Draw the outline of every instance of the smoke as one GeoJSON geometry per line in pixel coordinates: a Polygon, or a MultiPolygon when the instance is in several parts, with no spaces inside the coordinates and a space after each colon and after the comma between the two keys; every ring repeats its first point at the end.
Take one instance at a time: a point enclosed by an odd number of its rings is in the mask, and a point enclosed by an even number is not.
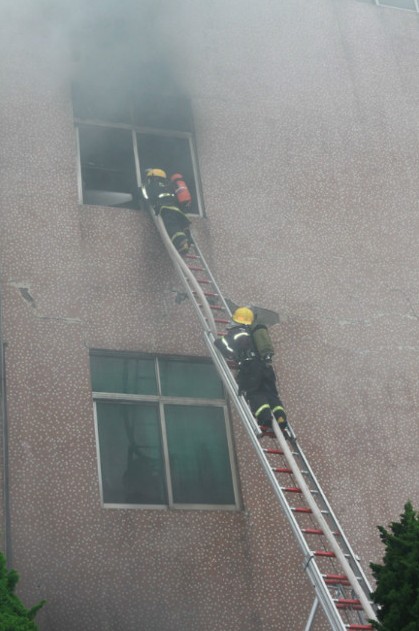
{"type": "Polygon", "coordinates": [[[159,31],[159,17],[163,11],[162,2],[157,0],[0,0],[0,32],[4,54],[17,47],[30,58],[37,55],[49,64],[50,71],[60,73],[67,68],[70,78],[91,85],[101,85],[112,82],[122,85],[138,80],[141,75],[154,76],[154,80],[161,83],[167,74],[168,54],[159,31]],[[147,71],[152,66],[153,72],[147,71]]]}

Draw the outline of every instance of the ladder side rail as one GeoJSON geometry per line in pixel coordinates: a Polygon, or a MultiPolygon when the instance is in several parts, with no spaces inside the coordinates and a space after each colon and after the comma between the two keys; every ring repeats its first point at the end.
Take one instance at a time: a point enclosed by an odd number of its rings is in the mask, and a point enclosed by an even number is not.
{"type": "Polygon", "coordinates": [[[274,424],[274,432],[298,485],[301,490],[308,505],[311,509],[313,514],[323,531],[323,533],[336,557],[343,569],[351,585],[363,608],[365,613],[369,619],[377,620],[376,615],[368,598],[361,586],[351,566],[347,560],[327,522],[312,495],[297,464],[289,446],[282,432],[278,426],[274,424]]]}
{"type": "Polygon", "coordinates": [[[307,459],[302,449],[296,441],[295,446],[298,451],[298,455],[304,463],[304,467],[309,474],[310,480],[321,499],[332,521],[334,522],[335,528],[339,533],[339,540],[341,540],[350,556],[353,563],[356,567],[356,569],[360,576],[364,585],[364,592],[368,595],[372,592],[372,588],[363,569],[344,532],[322,488],[309,464],[307,459]]]}
{"type": "Polygon", "coordinates": [[[215,289],[218,294],[219,298],[222,303],[223,307],[230,317],[231,315],[231,311],[225,300],[223,295],[220,290],[216,281],[200,249],[196,242],[194,240],[194,246],[210,279],[215,289]]]}
{"type": "MultiPolygon", "coordinates": [[[[223,366],[213,344],[217,331],[214,319],[208,303],[199,284],[174,246],[168,235],[161,217],[155,214],[154,209],[149,205],[153,220],[162,238],[170,257],[173,262],[198,313],[204,328],[206,342],[213,358],[218,358],[216,364],[220,374],[243,420],[259,457],[283,509],[291,525],[297,540],[306,556],[310,561],[311,552],[268,461],[255,435],[254,426],[249,417],[253,418],[247,404],[240,400],[236,389],[233,385],[231,372],[227,365],[223,366]],[[190,283],[203,304],[199,305],[190,286],[190,283]],[[201,306],[206,316],[201,312],[201,306]]],[[[334,536],[311,494],[283,435],[280,429],[274,425],[275,435],[280,445],[307,502],[321,527],[337,558],[340,562],[355,593],[358,597],[365,612],[372,620],[377,618],[342,551],[335,540],[334,536]]],[[[306,564],[308,571],[312,573],[313,582],[315,586],[321,593],[321,603],[330,621],[336,618],[337,611],[316,564],[313,560],[306,564]],[[333,610],[329,607],[333,603],[333,610]]],[[[346,628],[338,618],[336,631],[346,628]]],[[[220,298],[224,301],[221,294],[217,288],[220,298]]],[[[210,277],[212,275],[205,262],[210,277]]]]}
{"type": "MultiPolygon", "coordinates": [[[[296,519],[289,505],[286,497],[258,440],[252,427],[252,424],[248,417],[254,418],[248,407],[244,408],[238,396],[236,388],[231,387],[231,381],[226,377],[222,369],[220,374],[237,409],[241,417],[245,422],[245,426],[258,456],[278,499],[282,509],[290,524],[294,534],[306,560],[305,568],[310,577],[323,608],[328,619],[332,626],[334,631],[343,631],[345,627],[342,622],[341,617],[335,605],[306,540],[296,519]]],[[[219,370],[221,365],[211,335],[205,333],[205,339],[212,357],[216,359],[216,365],[219,370]]],[[[278,431],[282,433],[278,427],[278,431]]]]}
{"type": "Polygon", "coordinates": [[[306,626],[304,631],[311,631],[312,627],[312,623],[314,622],[315,617],[319,602],[318,598],[319,597],[315,596],[313,604],[307,621],[306,626]]]}
{"type": "Polygon", "coordinates": [[[177,250],[174,246],[170,239],[160,215],[156,215],[151,204],[149,203],[150,213],[155,224],[166,247],[168,253],[181,277],[186,290],[193,303],[206,330],[210,330],[216,334],[216,326],[213,315],[201,287],[177,250]],[[192,292],[190,284],[201,300],[202,306],[202,312],[192,292]]]}

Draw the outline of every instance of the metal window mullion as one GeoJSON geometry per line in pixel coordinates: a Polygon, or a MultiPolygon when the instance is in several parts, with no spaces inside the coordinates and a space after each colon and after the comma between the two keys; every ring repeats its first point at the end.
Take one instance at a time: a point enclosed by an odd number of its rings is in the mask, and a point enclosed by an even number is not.
{"type": "Polygon", "coordinates": [[[142,395],[119,393],[94,392],[93,395],[94,400],[107,400],[124,401],[133,403],[138,402],[157,402],[161,401],[166,404],[183,405],[196,405],[210,407],[219,407],[225,405],[225,399],[204,399],[184,397],[153,395],[142,395]]]}
{"type": "Polygon", "coordinates": [[[193,173],[194,175],[195,185],[197,196],[199,216],[204,216],[202,201],[202,195],[201,186],[197,161],[195,149],[195,145],[194,140],[192,134],[189,133],[188,142],[192,164],[193,173]]]}
{"type": "Polygon", "coordinates": [[[156,128],[138,127],[138,126],[133,128],[139,133],[142,134],[149,134],[159,136],[168,136],[178,138],[189,138],[192,136],[192,132],[188,131],[180,131],[169,129],[156,128]]]}
{"type": "Polygon", "coordinates": [[[160,421],[162,442],[164,462],[166,477],[166,483],[167,495],[168,503],[169,507],[173,507],[173,494],[171,477],[169,449],[168,445],[167,432],[164,409],[164,405],[161,401],[159,405],[160,417],[160,421]]]}
{"type": "Polygon", "coordinates": [[[101,466],[101,459],[99,439],[98,423],[97,412],[97,408],[96,401],[93,402],[94,422],[94,426],[96,446],[97,460],[98,474],[98,478],[100,494],[102,505],[104,505],[104,500],[102,479],[101,466]]]}
{"type": "Polygon", "coordinates": [[[237,477],[236,472],[236,468],[233,463],[234,459],[234,448],[230,422],[229,417],[227,405],[225,404],[223,407],[224,416],[224,420],[226,435],[230,468],[232,478],[234,495],[235,501],[235,505],[238,509],[239,505],[239,489],[237,477]]]}
{"type": "Polygon", "coordinates": [[[135,130],[136,129],[132,129],[132,137],[134,157],[136,177],[137,181],[137,185],[140,190],[142,183],[141,176],[141,172],[140,159],[138,149],[137,134],[135,130]]]}
{"type": "Polygon", "coordinates": [[[77,180],[78,198],[79,204],[83,204],[83,190],[82,179],[81,156],[80,142],[79,131],[79,127],[77,124],[75,128],[76,132],[76,141],[77,163],[77,180]]]}

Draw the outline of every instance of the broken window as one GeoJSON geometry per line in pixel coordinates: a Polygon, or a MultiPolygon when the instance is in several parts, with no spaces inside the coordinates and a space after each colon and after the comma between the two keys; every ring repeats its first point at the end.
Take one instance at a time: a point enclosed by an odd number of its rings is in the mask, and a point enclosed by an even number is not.
{"type": "Polygon", "coordinates": [[[95,205],[129,208],[140,208],[141,202],[139,191],[147,168],[162,168],[169,177],[174,173],[181,173],[192,195],[192,203],[188,213],[203,215],[203,209],[192,130],[192,121],[189,103],[185,98],[179,96],[130,94],[124,103],[120,91],[107,91],[104,95],[96,89],[97,103],[92,93],[75,86],[73,90],[73,104],[77,127],[79,154],[79,191],[80,203],[95,205]],[[107,101],[107,93],[112,94],[107,101]]]}

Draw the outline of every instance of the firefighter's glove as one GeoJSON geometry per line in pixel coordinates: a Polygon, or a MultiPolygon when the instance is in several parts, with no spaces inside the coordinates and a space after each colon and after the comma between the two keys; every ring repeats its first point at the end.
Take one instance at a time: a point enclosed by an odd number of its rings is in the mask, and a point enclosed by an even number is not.
{"type": "Polygon", "coordinates": [[[271,354],[268,354],[264,355],[263,359],[266,364],[271,365],[272,363],[272,356],[271,354]]]}

